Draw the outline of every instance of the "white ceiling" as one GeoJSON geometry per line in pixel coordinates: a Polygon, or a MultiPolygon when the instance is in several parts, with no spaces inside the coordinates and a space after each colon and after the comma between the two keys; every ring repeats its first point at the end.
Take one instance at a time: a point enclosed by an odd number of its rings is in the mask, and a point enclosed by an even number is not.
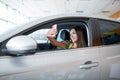
{"type": "Polygon", "coordinates": [[[82,15],[90,15],[99,16],[108,17],[114,13],[120,10],[120,0],[0,0],[2,3],[7,4],[11,7],[16,9],[22,13],[23,14],[31,18],[41,17],[57,14],[72,13],[76,13],[82,15]]]}

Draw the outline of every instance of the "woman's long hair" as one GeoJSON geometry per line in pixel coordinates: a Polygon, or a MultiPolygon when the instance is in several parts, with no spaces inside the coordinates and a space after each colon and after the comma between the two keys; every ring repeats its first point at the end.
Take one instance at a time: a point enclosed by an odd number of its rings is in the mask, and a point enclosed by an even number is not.
{"type": "Polygon", "coordinates": [[[82,47],[86,47],[87,45],[87,44],[86,40],[87,42],[86,38],[87,36],[84,29],[83,29],[78,26],[76,26],[72,28],[73,30],[74,28],[77,34],[78,39],[77,46],[78,48],[82,47]]]}

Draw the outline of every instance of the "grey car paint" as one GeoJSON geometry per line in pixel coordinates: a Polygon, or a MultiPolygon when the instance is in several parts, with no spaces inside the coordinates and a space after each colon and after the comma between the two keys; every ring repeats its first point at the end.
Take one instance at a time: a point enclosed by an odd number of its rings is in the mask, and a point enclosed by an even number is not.
{"type": "MultiPolygon", "coordinates": [[[[32,55],[16,57],[6,56],[1,56],[0,59],[0,80],[120,80],[120,57],[120,47],[119,43],[114,45],[101,46],[97,46],[81,48],[66,50],[51,51],[41,52],[37,52],[36,54],[32,55]]],[[[4,35],[6,36],[1,36],[0,42],[1,40],[1,42],[18,33],[26,29],[31,27],[36,24],[41,23],[47,20],[61,17],[65,17],[66,15],[62,16],[60,16],[43,19],[36,21],[33,22],[29,24],[27,24],[23,27],[18,29],[10,34],[4,35]]],[[[78,17],[75,15],[71,17],[78,17]]]]}

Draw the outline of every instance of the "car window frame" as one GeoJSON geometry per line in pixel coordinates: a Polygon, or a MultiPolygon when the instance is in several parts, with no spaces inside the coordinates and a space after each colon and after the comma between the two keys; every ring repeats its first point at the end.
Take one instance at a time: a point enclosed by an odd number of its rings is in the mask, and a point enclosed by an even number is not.
{"type": "MultiPolygon", "coordinates": [[[[51,27],[51,25],[58,23],[57,24],[64,22],[68,22],[73,21],[73,22],[77,21],[81,22],[81,21],[86,23],[87,27],[88,26],[87,23],[89,19],[90,18],[80,18],[82,19],[78,18],[57,18],[59,19],[55,19],[47,21],[46,21],[42,23],[37,24],[25,30],[20,32],[21,33],[16,34],[2,42],[2,45],[5,45],[8,40],[13,37],[21,35],[27,35],[36,30],[40,29],[44,29],[45,27],[43,26],[50,26],[48,27],[47,28],[51,27]]],[[[91,35],[89,29],[90,28],[86,29],[88,30],[88,40],[90,36],[91,35]]],[[[52,51],[54,50],[49,50],[52,51]]],[[[88,47],[90,47],[89,45],[88,47]]],[[[89,39],[89,41],[90,41],[90,40],[89,39]]],[[[1,46],[1,48],[2,48],[2,47],[1,46]]],[[[66,48],[66,50],[67,50],[67,49],[66,48]]],[[[41,50],[41,52],[42,52],[42,51],[41,50]]]]}

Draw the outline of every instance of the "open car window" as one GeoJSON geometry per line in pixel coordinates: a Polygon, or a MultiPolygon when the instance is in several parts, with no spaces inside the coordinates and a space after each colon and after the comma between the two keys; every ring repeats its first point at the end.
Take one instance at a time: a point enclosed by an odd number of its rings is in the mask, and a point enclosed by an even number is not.
{"type": "MultiPolygon", "coordinates": [[[[71,42],[70,36],[69,32],[70,34],[70,29],[75,26],[80,26],[83,30],[85,38],[85,42],[86,42],[88,46],[88,38],[87,25],[86,27],[85,23],[81,22],[65,22],[63,23],[58,23],[57,26],[57,30],[58,32],[55,38],[56,40],[56,41],[60,42],[64,41],[71,42]],[[66,31],[66,34],[64,34],[64,31],[66,31]]],[[[52,25],[48,28],[44,28],[31,32],[33,33],[28,34],[28,36],[32,37],[37,43],[38,47],[38,51],[42,51],[55,50],[62,50],[65,48],[60,48],[57,46],[52,45],[50,41],[47,37],[47,34],[48,32],[54,24],[52,25]]]]}

